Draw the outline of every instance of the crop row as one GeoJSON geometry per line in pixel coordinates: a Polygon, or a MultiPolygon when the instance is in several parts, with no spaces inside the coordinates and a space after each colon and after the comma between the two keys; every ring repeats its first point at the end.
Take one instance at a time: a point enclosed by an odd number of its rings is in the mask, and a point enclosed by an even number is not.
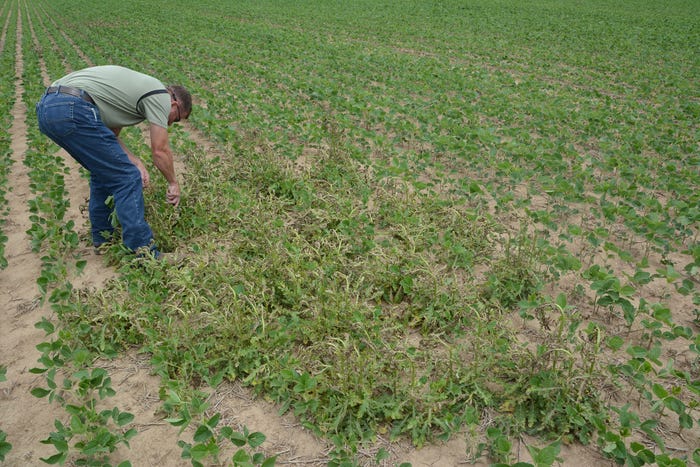
{"type": "MultiPolygon", "coordinates": [[[[7,195],[8,179],[12,164],[11,146],[12,140],[10,131],[13,121],[12,114],[15,98],[14,78],[15,74],[15,36],[16,16],[11,12],[9,4],[3,4],[0,14],[0,19],[4,19],[0,31],[0,101],[0,168],[0,270],[5,269],[8,264],[5,254],[7,239],[4,229],[9,211],[7,195]]],[[[12,449],[12,444],[6,440],[8,435],[3,431],[4,425],[0,423],[0,462],[4,462],[6,454],[12,449]]],[[[6,380],[6,368],[3,361],[0,361],[0,382],[6,380]]]]}
{"type": "Polygon", "coordinates": [[[4,227],[8,213],[7,200],[7,179],[12,165],[11,150],[11,135],[10,131],[13,122],[12,111],[15,100],[15,89],[14,85],[15,67],[16,14],[11,10],[9,4],[4,4],[0,16],[3,20],[0,36],[0,58],[1,62],[0,89],[0,113],[3,117],[0,117],[0,152],[0,269],[4,269],[7,265],[5,254],[5,247],[8,238],[4,233],[4,227]]]}

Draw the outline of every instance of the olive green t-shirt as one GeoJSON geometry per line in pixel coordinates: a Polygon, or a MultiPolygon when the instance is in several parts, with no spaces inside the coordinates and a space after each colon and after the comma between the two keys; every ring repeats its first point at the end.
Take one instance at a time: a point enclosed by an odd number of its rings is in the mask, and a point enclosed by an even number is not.
{"type": "Polygon", "coordinates": [[[118,128],[135,125],[145,120],[156,125],[167,128],[171,104],[171,99],[169,93],[160,93],[141,98],[153,90],[163,90],[167,88],[158,80],[148,75],[119,66],[110,65],[87,68],[73,72],[54,82],[52,86],[64,85],[84,90],[92,97],[99,110],[102,121],[109,128],[118,128]]]}

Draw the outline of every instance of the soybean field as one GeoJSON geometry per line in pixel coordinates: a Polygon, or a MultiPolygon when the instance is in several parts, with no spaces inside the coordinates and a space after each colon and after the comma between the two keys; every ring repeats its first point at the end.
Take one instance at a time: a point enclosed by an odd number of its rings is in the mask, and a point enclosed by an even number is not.
{"type": "Polygon", "coordinates": [[[330,0],[188,1],[4,0],[0,1],[0,284],[0,462],[9,465],[236,465],[420,466],[425,465],[632,465],[688,466],[700,464],[700,7],[698,0],[442,0],[330,0]],[[183,197],[178,209],[165,202],[166,182],[151,162],[147,126],[127,127],[120,137],[148,165],[153,186],[145,191],[147,215],[161,249],[180,258],[177,263],[138,260],[116,240],[100,257],[92,251],[86,211],[89,175],[38,130],[34,106],[48,85],[73,70],[116,63],[189,88],[194,102],[191,118],[168,129],[183,197]]]}

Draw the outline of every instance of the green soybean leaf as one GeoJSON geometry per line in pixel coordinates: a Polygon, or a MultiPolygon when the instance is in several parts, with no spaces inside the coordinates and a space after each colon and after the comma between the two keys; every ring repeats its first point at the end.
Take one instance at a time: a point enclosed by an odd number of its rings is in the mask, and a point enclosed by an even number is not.
{"type": "Polygon", "coordinates": [[[130,413],[126,412],[121,412],[118,416],[116,422],[119,427],[120,425],[120,427],[132,422],[134,419],[134,415],[130,413]]]}
{"type": "Polygon", "coordinates": [[[251,447],[256,448],[262,444],[266,439],[265,435],[263,433],[259,432],[253,432],[255,433],[251,433],[248,437],[248,443],[251,447]]]}
{"type": "Polygon", "coordinates": [[[50,394],[51,392],[52,391],[42,388],[33,388],[30,392],[32,395],[38,398],[42,398],[50,394]]]}
{"type": "Polygon", "coordinates": [[[207,425],[200,425],[197,429],[195,433],[193,438],[195,442],[201,443],[206,441],[210,439],[213,435],[213,434],[207,425]]]}

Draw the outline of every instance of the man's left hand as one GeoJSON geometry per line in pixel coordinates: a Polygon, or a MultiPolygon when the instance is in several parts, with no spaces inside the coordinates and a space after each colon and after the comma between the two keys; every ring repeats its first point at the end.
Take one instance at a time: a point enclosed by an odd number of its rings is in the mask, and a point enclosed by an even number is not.
{"type": "Polygon", "coordinates": [[[141,164],[137,166],[141,174],[141,176],[143,188],[147,188],[150,184],[150,177],[149,173],[143,164],[141,164]]]}

